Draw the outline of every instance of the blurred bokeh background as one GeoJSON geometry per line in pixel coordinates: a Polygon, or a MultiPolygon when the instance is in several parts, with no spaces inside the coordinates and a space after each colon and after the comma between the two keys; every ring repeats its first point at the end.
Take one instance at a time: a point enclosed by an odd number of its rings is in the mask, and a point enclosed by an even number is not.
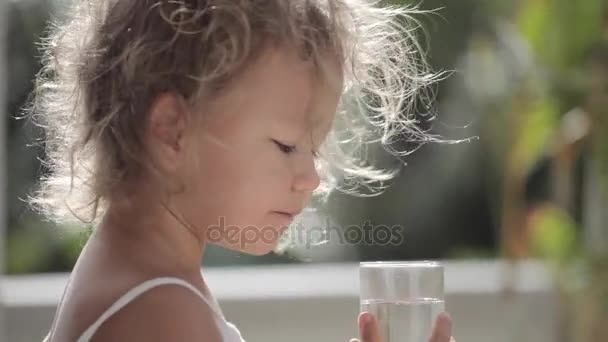
{"type": "MultiPolygon", "coordinates": [[[[563,341],[605,341],[608,337],[608,1],[602,0],[425,0],[419,5],[436,12],[419,17],[427,35],[419,36],[428,46],[428,58],[435,69],[454,72],[437,86],[437,118],[432,123],[432,131],[450,139],[475,138],[459,144],[430,144],[423,146],[404,160],[407,164],[396,183],[379,197],[358,198],[338,193],[331,196],[328,209],[340,227],[367,221],[374,225],[399,225],[405,229],[403,243],[398,245],[359,244],[351,245],[329,243],[280,255],[253,257],[210,247],[203,264],[210,267],[256,266],[262,264],[334,263],[374,260],[440,259],[445,260],[502,260],[509,265],[526,260],[541,260],[549,270],[569,324],[559,335],[563,341]]],[[[37,128],[14,117],[26,102],[39,66],[38,44],[50,17],[61,13],[62,1],[36,0],[1,0],[4,13],[0,27],[5,38],[0,68],[0,82],[5,82],[5,104],[0,109],[4,117],[4,180],[0,179],[5,190],[4,273],[10,275],[69,272],[88,233],[75,227],[58,227],[49,225],[27,209],[22,200],[43,171],[39,162],[42,151],[31,144],[42,135],[37,128]]]]}

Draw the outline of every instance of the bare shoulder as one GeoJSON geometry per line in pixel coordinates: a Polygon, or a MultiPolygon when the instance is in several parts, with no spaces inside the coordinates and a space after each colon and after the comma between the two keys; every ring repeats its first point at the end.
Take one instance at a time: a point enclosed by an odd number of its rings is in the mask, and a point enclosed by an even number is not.
{"type": "Polygon", "coordinates": [[[149,289],[113,315],[105,322],[101,326],[94,335],[93,341],[188,341],[217,342],[221,341],[221,336],[214,319],[214,312],[199,296],[189,289],[175,284],[167,284],[149,289]]]}

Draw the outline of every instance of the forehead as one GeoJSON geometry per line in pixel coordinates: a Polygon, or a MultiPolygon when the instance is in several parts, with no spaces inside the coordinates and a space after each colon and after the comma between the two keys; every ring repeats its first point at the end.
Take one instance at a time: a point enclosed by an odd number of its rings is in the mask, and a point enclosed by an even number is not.
{"type": "Polygon", "coordinates": [[[268,49],[261,54],[232,84],[216,103],[215,107],[224,114],[246,121],[251,120],[285,130],[305,129],[309,131],[324,130],[330,125],[342,90],[341,76],[337,68],[332,68],[329,62],[323,66],[324,72],[320,72],[320,67],[315,65],[310,61],[304,61],[295,53],[288,49],[268,49]]]}

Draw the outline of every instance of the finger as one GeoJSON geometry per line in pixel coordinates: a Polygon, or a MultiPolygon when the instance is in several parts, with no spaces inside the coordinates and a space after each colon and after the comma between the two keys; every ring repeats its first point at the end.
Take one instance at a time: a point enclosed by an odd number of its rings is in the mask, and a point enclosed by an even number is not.
{"type": "Polygon", "coordinates": [[[358,323],[361,340],[361,342],[382,342],[379,334],[378,324],[376,319],[371,313],[367,312],[361,312],[358,318],[358,323]]]}
{"type": "Polygon", "coordinates": [[[441,312],[438,316],[435,323],[432,334],[428,342],[448,342],[453,341],[452,337],[452,322],[451,318],[447,312],[441,312]]]}

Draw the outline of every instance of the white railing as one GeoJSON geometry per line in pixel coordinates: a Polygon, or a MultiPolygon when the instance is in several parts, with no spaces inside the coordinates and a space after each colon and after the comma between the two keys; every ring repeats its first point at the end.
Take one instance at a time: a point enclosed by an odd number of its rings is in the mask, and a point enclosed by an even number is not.
{"type": "MultiPolygon", "coordinates": [[[[231,268],[207,268],[203,271],[212,291],[220,303],[226,316],[238,326],[248,341],[287,341],[291,342],[330,341],[343,342],[356,335],[355,319],[358,312],[358,264],[346,263],[342,264],[315,264],[237,267],[231,268]]],[[[455,320],[455,334],[460,342],[558,342],[559,315],[557,298],[553,291],[551,279],[542,263],[533,261],[524,262],[513,268],[500,261],[447,261],[446,266],[446,305],[455,320]],[[506,290],[505,284],[512,284],[506,290]]],[[[46,274],[40,275],[4,277],[0,289],[6,310],[6,341],[40,341],[50,324],[55,309],[67,280],[68,274],[46,274]]]]}

